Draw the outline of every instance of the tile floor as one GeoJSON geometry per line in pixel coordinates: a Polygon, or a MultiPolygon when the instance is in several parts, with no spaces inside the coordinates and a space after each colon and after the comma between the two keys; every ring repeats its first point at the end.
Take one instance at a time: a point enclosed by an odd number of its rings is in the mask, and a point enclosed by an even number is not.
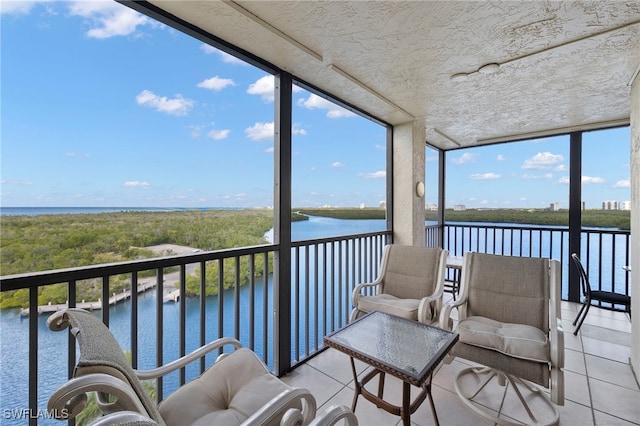
{"type": "MultiPolygon", "coordinates": [[[[563,301],[562,321],[565,332],[565,405],[560,407],[560,425],[640,425],[640,389],[633,375],[629,364],[630,348],[630,320],[626,314],[592,307],[578,335],[574,336],[572,322],[580,305],[563,301]]],[[[348,356],[329,348],[282,378],[292,386],[305,387],[311,391],[317,399],[319,410],[324,406],[337,404],[351,406],[354,390],[352,373],[348,356]]],[[[477,415],[461,403],[455,392],[453,382],[456,372],[469,365],[457,359],[449,364],[443,364],[434,377],[432,391],[440,425],[488,425],[493,424],[477,415]]],[[[401,425],[400,418],[375,407],[372,403],[360,397],[355,412],[361,426],[401,425]]],[[[428,401],[425,401],[411,417],[412,425],[433,425],[434,421],[428,401]]],[[[395,403],[400,403],[401,381],[388,375],[385,387],[385,396],[395,403]]],[[[497,404],[493,407],[498,411],[502,392],[495,390],[497,404]]],[[[367,367],[364,363],[356,363],[358,373],[365,371],[367,367]]],[[[501,415],[509,412],[509,401],[504,402],[501,415]]]]}

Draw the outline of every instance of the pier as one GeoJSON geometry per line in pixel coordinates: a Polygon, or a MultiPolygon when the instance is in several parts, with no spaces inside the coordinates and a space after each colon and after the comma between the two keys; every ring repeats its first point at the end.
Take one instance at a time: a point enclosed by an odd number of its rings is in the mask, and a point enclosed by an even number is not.
{"type": "MultiPolygon", "coordinates": [[[[62,304],[50,304],[38,306],[38,314],[53,313],[68,308],[68,303],[62,304]]],[[[131,298],[131,290],[126,290],[117,294],[114,293],[109,299],[109,305],[113,305],[131,298]]],[[[77,303],[75,307],[91,311],[94,310],[100,310],[102,307],[102,302],[100,299],[97,301],[84,302],[84,301],[77,303]]],[[[137,287],[137,293],[140,294],[156,287],[156,283],[154,281],[149,283],[139,284],[137,287]]],[[[20,314],[23,316],[28,316],[30,312],[30,308],[22,308],[20,314]]],[[[179,297],[179,290],[177,297],[179,297]]]]}

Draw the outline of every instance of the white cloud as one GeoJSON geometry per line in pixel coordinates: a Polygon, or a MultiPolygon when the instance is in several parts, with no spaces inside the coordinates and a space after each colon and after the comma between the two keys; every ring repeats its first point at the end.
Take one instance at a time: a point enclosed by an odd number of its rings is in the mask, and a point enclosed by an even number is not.
{"type": "Polygon", "coordinates": [[[596,183],[604,183],[605,181],[603,178],[599,177],[582,176],[582,182],[583,184],[596,183]]]}
{"type": "Polygon", "coordinates": [[[501,178],[501,175],[490,172],[488,173],[478,174],[474,174],[470,175],[470,179],[477,180],[493,180],[501,178]]]}
{"type": "Polygon", "coordinates": [[[331,165],[332,168],[340,168],[345,166],[344,163],[337,161],[338,162],[333,162],[331,165]]]}
{"type": "Polygon", "coordinates": [[[535,155],[524,162],[522,166],[523,169],[546,169],[550,168],[554,165],[564,160],[564,157],[560,154],[553,154],[549,152],[540,152],[535,155]]]}
{"type": "Polygon", "coordinates": [[[470,163],[475,163],[477,156],[477,154],[468,153],[464,153],[463,155],[457,158],[452,159],[452,162],[457,165],[460,165],[470,163]]]}
{"type": "Polygon", "coordinates": [[[308,134],[306,130],[302,128],[301,127],[299,124],[293,124],[292,129],[293,136],[294,135],[303,135],[303,136],[308,134]]]}
{"type": "MultiPolygon", "coordinates": [[[[603,183],[606,181],[602,178],[598,177],[582,176],[581,180],[582,184],[599,183],[603,183]]],[[[558,181],[559,184],[569,184],[570,182],[569,176],[562,176],[558,181]]]]}
{"type": "Polygon", "coordinates": [[[231,130],[227,129],[223,129],[225,130],[212,130],[207,133],[207,136],[212,139],[217,140],[222,140],[227,138],[231,130]]]}
{"type": "Polygon", "coordinates": [[[203,43],[199,48],[206,54],[218,54],[221,58],[224,63],[231,63],[238,64],[247,65],[247,63],[240,59],[236,57],[207,44],[203,43]]]}
{"type": "Polygon", "coordinates": [[[386,176],[386,171],[380,170],[382,171],[378,171],[370,173],[363,173],[359,174],[359,176],[367,179],[376,179],[385,178],[386,176]]]}
{"type": "Polygon", "coordinates": [[[186,115],[193,106],[194,105],[194,101],[183,97],[179,95],[172,99],[165,97],[161,97],[148,90],[144,90],[135,98],[138,105],[146,106],[154,108],[158,111],[164,112],[173,115],[186,115]]]}
{"type": "Polygon", "coordinates": [[[197,87],[203,88],[215,91],[219,91],[229,86],[235,86],[234,80],[230,79],[221,78],[217,76],[213,76],[215,77],[210,78],[198,83],[197,87]]]}
{"type": "Polygon", "coordinates": [[[142,181],[126,181],[124,184],[125,187],[141,187],[145,188],[150,186],[150,184],[146,182],[142,181]]]}
{"type": "Polygon", "coordinates": [[[560,164],[553,169],[556,171],[569,171],[569,167],[568,166],[564,164],[560,164]]]}
{"type": "Polygon", "coordinates": [[[32,1],[20,0],[12,1],[2,0],[0,3],[0,14],[28,14],[35,5],[39,3],[44,3],[41,1],[32,1]]]}
{"type": "Polygon", "coordinates": [[[71,15],[81,16],[91,21],[91,28],[87,31],[86,36],[93,38],[104,39],[116,36],[123,36],[135,33],[138,27],[144,25],[160,25],[154,21],[128,7],[122,5],[116,2],[94,1],[76,1],[71,3],[69,8],[71,15]]]}
{"type": "Polygon", "coordinates": [[[612,186],[615,188],[629,188],[630,186],[630,180],[619,180],[612,186]]]}
{"type": "Polygon", "coordinates": [[[267,139],[274,139],[274,123],[272,122],[266,123],[258,122],[253,126],[245,129],[245,133],[249,139],[256,141],[267,139]]]}
{"type": "Polygon", "coordinates": [[[299,105],[304,107],[308,109],[324,109],[328,111],[326,115],[330,118],[335,118],[348,117],[355,116],[355,114],[315,94],[311,94],[307,99],[300,99],[298,102],[299,105]]]}
{"type": "Polygon", "coordinates": [[[498,156],[497,154],[496,160],[499,161],[504,161],[507,159],[503,156],[505,155],[500,154],[498,156]]]}
{"type": "Polygon", "coordinates": [[[257,95],[261,96],[264,101],[274,101],[275,86],[274,79],[274,75],[269,75],[262,77],[255,82],[251,84],[246,92],[252,95],[257,95]]]}
{"type": "Polygon", "coordinates": [[[540,175],[528,174],[526,174],[522,175],[522,179],[528,180],[545,179],[551,179],[553,178],[553,174],[551,173],[548,173],[540,175]]]}

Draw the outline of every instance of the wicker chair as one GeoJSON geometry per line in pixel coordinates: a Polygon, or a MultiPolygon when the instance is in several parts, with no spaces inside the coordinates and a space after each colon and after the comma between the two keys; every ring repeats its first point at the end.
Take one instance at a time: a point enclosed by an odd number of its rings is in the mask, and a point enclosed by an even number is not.
{"type": "Polygon", "coordinates": [[[357,425],[357,420],[352,412],[334,406],[316,419],[316,400],[307,390],[290,387],[272,374],[258,357],[251,350],[242,347],[237,340],[229,338],[218,339],[173,362],[149,371],[136,371],[130,365],[117,342],[107,327],[92,313],[79,309],[67,309],[52,315],[48,320],[49,328],[58,331],[69,328],[79,345],[80,355],[72,378],[53,393],[48,404],[50,412],[60,414],[62,420],[74,417],[85,408],[88,392],[95,392],[97,404],[104,415],[95,420],[94,425],[128,424],[147,425],[187,425],[210,424],[233,425],[329,425],[341,418],[345,418],[350,425],[357,425]],[[181,368],[214,350],[229,345],[235,350],[223,354],[199,377],[182,386],[157,406],[144,389],[141,380],[155,379],[181,368]]]}
{"type": "Polygon", "coordinates": [[[371,311],[381,311],[401,317],[426,323],[437,322],[442,305],[447,251],[436,247],[424,247],[390,244],[385,247],[382,260],[380,273],[377,279],[371,283],[361,283],[354,288],[352,296],[353,309],[349,320],[352,321],[371,311]]]}
{"type": "Polygon", "coordinates": [[[560,319],[560,265],[558,261],[540,258],[531,258],[473,253],[465,253],[459,301],[444,306],[440,320],[440,327],[451,329],[453,324],[452,309],[456,308],[458,313],[456,330],[459,334],[459,340],[450,353],[449,363],[456,356],[482,365],[462,369],[455,380],[455,388],[462,401],[475,412],[495,423],[504,425],[527,424],[558,424],[559,414],[556,405],[564,405],[564,339],[560,319]],[[515,416],[520,413],[525,419],[515,423],[486,408],[487,401],[491,401],[493,394],[487,394],[488,384],[494,377],[504,389],[503,400],[509,388],[515,392],[523,410],[507,414],[515,416]],[[532,382],[550,390],[551,399],[537,386],[527,382],[532,382]]]}

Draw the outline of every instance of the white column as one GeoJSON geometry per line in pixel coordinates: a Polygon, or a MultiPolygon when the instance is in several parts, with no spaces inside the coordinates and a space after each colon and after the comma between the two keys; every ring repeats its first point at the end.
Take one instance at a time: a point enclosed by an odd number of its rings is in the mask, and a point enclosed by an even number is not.
{"type": "Polygon", "coordinates": [[[426,130],[423,123],[411,122],[393,127],[393,213],[394,243],[408,245],[425,246],[425,200],[424,191],[420,192],[416,189],[420,184],[424,185],[425,173],[425,152],[426,130]]]}
{"type": "Polygon", "coordinates": [[[630,174],[631,188],[631,290],[632,301],[631,312],[632,317],[631,334],[631,365],[637,381],[640,381],[640,76],[636,76],[631,88],[630,131],[631,140],[630,144],[631,148],[630,157],[631,169],[630,174]]]}

